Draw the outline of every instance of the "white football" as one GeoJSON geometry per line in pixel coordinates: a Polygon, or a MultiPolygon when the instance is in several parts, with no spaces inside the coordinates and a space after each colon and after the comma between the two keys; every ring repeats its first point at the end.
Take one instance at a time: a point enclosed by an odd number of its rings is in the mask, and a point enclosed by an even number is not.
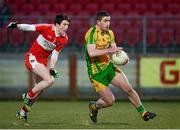
{"type": "Polygon", "coordinates": [[[112,54],[111,62],[112,62],[115,67],[119,67],[128,63],[129,59],[129,58],[126,52],[122,50],[121,51],[121,52],[117,54],[112,54]]]}

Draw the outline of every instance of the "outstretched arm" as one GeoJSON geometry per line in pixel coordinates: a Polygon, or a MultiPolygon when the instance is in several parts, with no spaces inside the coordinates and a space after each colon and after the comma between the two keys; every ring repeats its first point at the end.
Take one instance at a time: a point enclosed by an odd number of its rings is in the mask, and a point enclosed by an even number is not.
{"type": "Polygon", "coordinates": [[[18,30],[29,31],[35,31],[36,29],[34,24],[19,24],[19,23],[15,21],[16,22],[10,22],[7,27],[11,29],[16,28],[20,29],[18,30]]]}

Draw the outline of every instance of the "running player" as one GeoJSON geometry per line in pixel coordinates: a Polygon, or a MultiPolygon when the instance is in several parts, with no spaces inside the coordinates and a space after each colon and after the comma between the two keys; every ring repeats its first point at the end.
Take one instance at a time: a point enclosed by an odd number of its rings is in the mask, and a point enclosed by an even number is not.
{"type": "Polygon", "coordinates": [[[66,33],[67,29],[68,29],[70,20],[69,17],[64,14],[57,14],[55,18],[54,24],[20,24],[17,22],[13,22],[9,23],[8,28],[17,28],[24,31],[35,31],[39,32],[39,36],[37,38],[34,42],[32,46],[26,54],[25,57],[25,62],[24,62],[27,69],[35,75],[36,82],[37,82],[34,87],[27,92],[27,93],[23,94],[24,105],[22,106],[20,110],[17,114],[16,117],[20,119],[25,119],[26,123],[27,122],[27,118],[28,112],[30,112],[32,105],[40,94],[44,91],[43,90],[49,87],[53,84],[54,80],[55,77],[56,79],[59,75],[58,71],[55,68],[58,58],[59,53],[63,47],[67,44],[68,40],[68,37],[66,33]],[[48,63],[48,58],[50,54],[51,55],[50,64],[49,68],[47,65],[48,63]]]}
{"type": "Polygon", "coordinates": [[[98,110],[104,108],[112,106],[115,101],[115,98],[112,92],[108,87],[110,83],[116,87],[122,89],[127,95],[130,101],[135,107],[140,114],[144,121],[149,121],[147,120],[152,119],[158,114],[151,112],[147,111],[141,102],[139,97],[135,90],[133,89],[124,73],[120,70],[119,69],[114,67],[112,63],[110,61],[110,54],[116,53],[120,52],[122,48],[116,46],[116,44],[114,40],[114,36],[113,32],[109,29],[110,23],[110,14],[105,11],[101,11],[96,14],[96,25],[90,28],[87,32],[85,36],[85,51],[87,64],[87,68],[90,81],[92,85],[100,97],[97,101],[91,101],[89,104],[89,115],[90,117],[93,122],[97,122],[97,118],[98,110]]]}

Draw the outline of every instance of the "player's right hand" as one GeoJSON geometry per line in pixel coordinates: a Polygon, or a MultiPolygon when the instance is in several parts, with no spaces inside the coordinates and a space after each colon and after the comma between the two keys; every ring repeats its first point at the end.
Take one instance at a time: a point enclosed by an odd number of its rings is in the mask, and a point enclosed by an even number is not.
{"type": "Polygon", "coordinates": [[[120,47],[111,47],[113,48],[109,48],[109,53],[114,54],[112,53],[117,53],[121,52],[122,48],[120,47]]]}
{"type": "Polygon", "coordinates": [[[16,21],[12,21],[14,22],[10,22],[7,27],[8,28],[12,29],[17,27],[18,22],[16,21]]]}

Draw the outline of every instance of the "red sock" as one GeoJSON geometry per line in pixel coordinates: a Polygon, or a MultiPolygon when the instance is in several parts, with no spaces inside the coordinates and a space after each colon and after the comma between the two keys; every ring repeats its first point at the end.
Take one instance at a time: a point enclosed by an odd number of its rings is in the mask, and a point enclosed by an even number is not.
{"type": "Polygon", "coordinates": [[[33,89],[29,90],[28,95],[30,98],[34,97],[36,94],[31,90],[33,89]]]}

